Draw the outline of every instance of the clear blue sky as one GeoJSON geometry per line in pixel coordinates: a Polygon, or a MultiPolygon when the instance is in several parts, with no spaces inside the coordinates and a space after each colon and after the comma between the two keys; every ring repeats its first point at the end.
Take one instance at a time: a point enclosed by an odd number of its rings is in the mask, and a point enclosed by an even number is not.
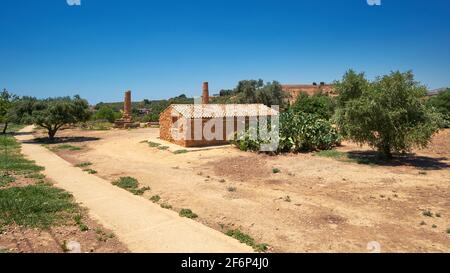
{"type": "Polygon", "coordinates": [[[104,101],[121,101],[125,90],[132,89],[134,100],[167,98],[181,94],[200,95],[202,81],[210,81],[211,92],[234,87],[239,80],[261,78],[267,81],[276,80],[282,83],[295,83],[330,82],[340,78],[348,68],[365,71],[370,78],[394,70],[413,70],[418,80],[430,88],[450,86],[450,0],[382,0],[380,7],[368,6],[366,0],[132,0],[81,0],[81,6],[69,6],[65,0],[0,0],[0,88],[6,88],[16,94],[43,97],[79,94],[93,103],[104,101]]]}

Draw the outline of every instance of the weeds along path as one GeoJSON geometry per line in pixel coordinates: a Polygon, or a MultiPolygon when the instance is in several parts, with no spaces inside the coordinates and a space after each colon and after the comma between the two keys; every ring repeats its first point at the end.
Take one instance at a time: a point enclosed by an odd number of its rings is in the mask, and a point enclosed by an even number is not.
{"type": "Polygon", "coordinates": [[[16,137],[22,144],[22,151],[25,156],[34,161],[39,165],[45,167],[44,174],[50,179],[54,181],[55,185],[72,193],[77,201],[89,209],[90,216],[98,221],[107,228],[111,229],[118,237],[132,252],[169,253],[185,252],[194,253],[216,253],[229,252],[233,253],[252,252],[251,248],[217,231],[192,220],[180,217],[176,212],[163,209],[149,201],[112,185],[111,182],[85,172],[59,157],[41,145],[30,142],[33,138],[31,132],[34,127],[30,126],[23,129],[16,137]]]}

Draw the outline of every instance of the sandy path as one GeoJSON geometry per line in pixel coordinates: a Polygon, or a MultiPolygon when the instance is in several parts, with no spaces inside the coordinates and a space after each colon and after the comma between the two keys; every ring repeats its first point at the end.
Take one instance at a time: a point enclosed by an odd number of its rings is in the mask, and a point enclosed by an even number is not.
{"type": "Polygon", "coordinates": [[[97,220],[106,227],[114,231],[120,240],[127,245],[132,252],[162,252],[167,253],[188,252],[192,253],[201,252],[252,252],[251,248],[241,244],[237,241],[199,223],[188,219],[179,217],[175,212],[163,209],[147,200],[141,197],[135,196],[126,191],[111,185],[109,181],[86,173],[72,165],[40,145],[26,142],[34,137],[30,134],[25,134],[31,131],[32,127],[27,127],[21,131],[22,135],[18,135],[17,139],[22,142],[22,150],[23,154],[45,168],[44,174],[50,179],[55,181],[56,185],[72,193],[77,201],[89,209],[90,216],[97,220]]]}

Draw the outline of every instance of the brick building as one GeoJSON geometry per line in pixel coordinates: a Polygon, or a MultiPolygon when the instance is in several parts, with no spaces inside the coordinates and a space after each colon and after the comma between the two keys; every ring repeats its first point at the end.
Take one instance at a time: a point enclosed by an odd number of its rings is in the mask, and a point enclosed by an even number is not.
{"type": "Polygon", "coordinates": [[[272,109],[262,104],[208,104],[209,98],[208,84],[204,83],[203,89],[202,104],[173,104],[160,114],[160,138],[185,147],[196,147],[220,145],[227,144],[237,130],[241,130],[252,121],[262,117],[267,118],[278,115],[278,111],[272,109]]]}

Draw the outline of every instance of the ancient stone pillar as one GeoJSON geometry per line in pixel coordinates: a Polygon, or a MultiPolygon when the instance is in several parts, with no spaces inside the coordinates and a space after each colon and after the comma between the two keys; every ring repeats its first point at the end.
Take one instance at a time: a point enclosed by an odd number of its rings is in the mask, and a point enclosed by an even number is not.
{"type": "Polygon", "coordinates": [[[209,86],[208,82],[204,82],[203,85],[202,102],[202,104],[209,104],[209,86]]]}
{"type": "Polygon", "coordinates": [[[124,112],[123,119],[130,120],[132,115],[131,114],[132,110],[131,97],[131,91],[127,91],[125,94],[124,105],[124,112]]]}

